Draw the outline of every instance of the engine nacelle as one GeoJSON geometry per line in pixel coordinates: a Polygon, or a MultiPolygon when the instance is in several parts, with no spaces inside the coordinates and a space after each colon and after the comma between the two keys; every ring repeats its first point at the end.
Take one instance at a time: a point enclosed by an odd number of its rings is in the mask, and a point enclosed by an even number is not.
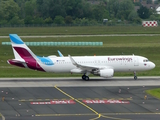
{"type": "Polygon", "coordinates": [[[103,77],[108,78],[113,77],[114,73],[114,70],[112,69],[102,69],[104,70],[100,70],[99,73],[101,77],[103,77]]]}

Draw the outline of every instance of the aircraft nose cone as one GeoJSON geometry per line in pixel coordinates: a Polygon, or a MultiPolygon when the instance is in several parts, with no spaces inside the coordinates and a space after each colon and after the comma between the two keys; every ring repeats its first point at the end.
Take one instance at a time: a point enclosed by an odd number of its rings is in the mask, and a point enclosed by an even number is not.
{"type": "Polygon", "coordinates": [[[155,64],[153,62],[152,64],[152,68],[155,68],[155,64]]]}
{"type": "Polygon", "coordinates": [[[155,67],[155,65],[152,61],[150,65],[149,64],[150,69],[156,68],[155,67]]]}

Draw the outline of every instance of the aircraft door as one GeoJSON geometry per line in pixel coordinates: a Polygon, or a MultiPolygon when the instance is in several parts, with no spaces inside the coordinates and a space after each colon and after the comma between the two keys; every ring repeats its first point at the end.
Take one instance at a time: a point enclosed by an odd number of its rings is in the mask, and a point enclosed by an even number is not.
{"type": "Polygon", "coordinates": [[[136,56],[134,59],[134,66],[138,66],[139,64],[138,58],[136,56]]]}

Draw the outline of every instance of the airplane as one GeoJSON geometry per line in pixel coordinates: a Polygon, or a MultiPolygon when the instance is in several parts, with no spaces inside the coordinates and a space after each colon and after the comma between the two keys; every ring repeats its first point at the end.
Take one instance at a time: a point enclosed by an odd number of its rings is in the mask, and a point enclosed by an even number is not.
{"type": "Polygon", "coordinates": [[[134,77],[135,81],[137,79],[136,72],[141,71],[151,70],[151,69],[155,68],[155,64],[147,59],[146,57],[134,55],[129,55],[109,56],[76,56],[72,57],[71,55],[65,56],[64,56],[59,52],[60,57],[53,55],[46,57],[44,57],[36,56],[26,45],[17,34],[9,34],[13,51],[15,58],[7,61],[9,64],[14,65],[20,67],[27,68],[39,71],[55,73],[78,73],[82,74],[82,79],[88,81],[89,79],[89,74],[97,75],[101,77],[108,78],[114,77],[113,76],[115,71],[116,72],[132,72],[134,73],[134,77]]]}

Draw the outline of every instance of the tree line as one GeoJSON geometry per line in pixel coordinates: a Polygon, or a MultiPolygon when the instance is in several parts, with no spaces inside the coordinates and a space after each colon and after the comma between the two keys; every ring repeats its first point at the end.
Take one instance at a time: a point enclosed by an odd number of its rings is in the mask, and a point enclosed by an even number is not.
{"type": "MultiPolygon", "coordinates": [[[[148,9],[147,10],[149,11],[145,11],[145,15],[147,14],[147,18],[146,15],[144,18],[144,8],[141,7],[137,13],[134,9],[134,4],[132,0],[120,0],[122,1],[116,0],[0,0],[0,25],[19,25],[46,24],[78,24],[76,25],[83,24],[81,25],[90,24],[98,24],[103,22],[103,19],[107,19],[112,23],[116,21],[129,21],[135,23],[139,23],[141,22],[141,18],[145,19],[151,17],[149,16],[154,14],[148,9]]],[[[156,16],[152,16],[153,19],[156,16]]]]}

